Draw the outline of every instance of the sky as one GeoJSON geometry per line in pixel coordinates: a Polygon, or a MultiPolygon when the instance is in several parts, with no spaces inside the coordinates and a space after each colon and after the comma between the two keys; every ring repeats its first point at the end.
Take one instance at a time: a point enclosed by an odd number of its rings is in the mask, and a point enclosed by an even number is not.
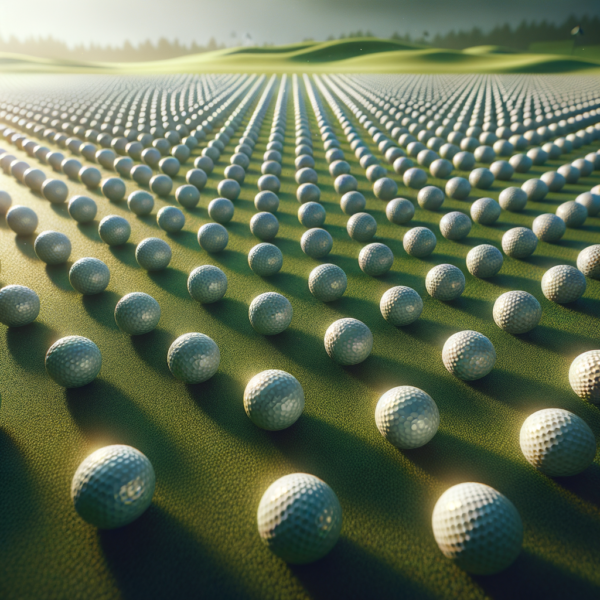
{"type": "Polygon", "coordinates": [[[478,26],[485,30],[506,22],[517,25],[522,19],[560,22],[570,15],[600,15],[600,0],[198,0],[50,0],[0,0],[0,36],[6,38],[12,35],[22,39],[32,36],[52,36],[71,45],[92,42],[119,45],[126,39],[136,44],[147,39],[155,41],[161,37],[205,44],[211,37],[230,46],[248,34],[255,43],[287,44],[310,38],[320,40],[357,30],[368,30],[377,36],[386,37],[395,32],[420,37],[425,29],[432,35],[455,29],[467,29],[478,26]]]}

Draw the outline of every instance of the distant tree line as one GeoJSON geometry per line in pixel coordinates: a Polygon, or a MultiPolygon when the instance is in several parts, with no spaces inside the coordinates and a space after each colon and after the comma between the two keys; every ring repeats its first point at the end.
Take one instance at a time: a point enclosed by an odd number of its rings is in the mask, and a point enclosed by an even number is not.
{"type": "Polygon", "coordinates": [[[54,39],[52,36],[35,38],[31,37],[24,40],[12,36],[7,39],[0,38],[0,52],[4,52],[33,55],[56,59],[77,60],[97,62],[128,62],[162,60],[186,55],[212,51],[226,47],[218,43],[213,36],[205,46],[193,42],[188,45],[180,43],[177,39],[172,41],[161,37],[155,44],[149,39],[135,46],[127,40],[121,46],[101,45],[93,42],[89,45],[79,44],[70,48],[65,42],[54,39]]]}
{"type": "Polygon", "coordinates": [[[410,34],[403,35],[397,34],[392,35],[392,39],[409,42],[428,43],[435,47],[454,49],[462,49],[475,46],[488,45],[496,45],[508,47],[517,50],[527,51],[531,43],[562,41],[569,39],[573,28],[580,25],[584,32],[583,39],[577,41],[578,45],[600,45],[600,20],[598,16],[590,17],[586,15],[580,18],[572,15],[562,23],[557,25],[546,20],[528,22],[524,20],[514,28],[508,24],[498,25],[490,31],[486,32],[477,27],[473,27],[470,31],[452,30],[444,34],[438,34],[429,40],[429,34],[425,31],[419,37],[411,38],[410,34]]]}
{"type": "MultiPolygon", "coordinates": [[[[497,45],[527,51],[532,43],[562,41],[569,39],[573,28],[580,25],[584,32],[584,37],[578,41],[578,45],[600,45],[600,18],[585,16],[579,18],[572,14],[561,24],[550,23],[546,20],[529,22],[524,20],[515,28],[508,24],[498,25],[488,32],[474,26],[470,31],[452,30],[444,34],[437,34],[432,37],[426,30],[414,38],[409,34],[394,33],[391,38],[400,41],[422,43],[442,48],[459,49],[483,45],[497,45]]],[[[183,44],[177,40],[159,39],[155,44],[149,39],[135,46],[127,40],[120,46],[103,45],[92,43],[88,45],[80,44],[70,48],[65,42],[54,39],[52,36],[22,39],[12,36],[7,39],[0,37],[0,52],[6,52],[39,56],[50,58],[99,62],[130,62],[160,60],[226,48],[225,44],[219,43],[212,37],[206,45],[200,45],[195,41],[190,44],[183,44]]],[[[357,30],[337,37],[329,36],[328,40],[374,37],[370,31],[357,30]]],[[[304,38],[307,42],[313,38],[304,38]]]]}

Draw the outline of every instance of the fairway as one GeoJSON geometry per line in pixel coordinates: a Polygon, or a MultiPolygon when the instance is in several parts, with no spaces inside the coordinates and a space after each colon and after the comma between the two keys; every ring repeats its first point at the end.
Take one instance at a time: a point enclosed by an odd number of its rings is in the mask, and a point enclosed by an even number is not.
{"type": "MultiPolygon", "coordinates": [[[[249,229],[281,79],[278,75],[228,230],[229,244],[221,253],[209,254],[198,246],[197,230],[210,220],[207,210],[241,135],[270,79],[268,75],[210,175],[197,208],[183,210],[187,222],[180,233],[169,234],[157,227],[156,212],[164,206],[178,206],[174,196],[156,197],[152,215],[136,217],[123,202],[114,203],[0,138],[0,148],[68,185],[70,198],[81,193],[96,200],[99,212],[92,224],[76,224],[63,203],[56,206],[0,170],[0,186],[16,204],[32,207],[40,218],[36,233],[52,229],[67,234],[73,248],[68,263],[47,267],[33,252],[34,236],[16,236],[0,215],[0,287],[17,283],[37,291],[42,306],[38,319],[22,328],[0,327],[0,597],[4,599],[38,598],[320,598],[462,598],[598,598],[600,584],[600,459],[578,476],[552,479],[535,470],[524,458],[519,445],[519,429],[529,414],[544,408],[562,408],[577,414],[600,436],[599,408],[579,398],[569,386],[569,366],[580,353],[600,348],[600,281],[588,278],[584,297],[566,306],[547,301],[540,289],[541,276],[553,265],[575,265],[581,249],[600,242],[600,216],[592,216],[553,245],[540,241],[533,256],[520,260],[505,256],[500,274],[487,280],[474,278],[464,266],[467,252],[484,242],[500,248],[503,234],[514,226],[532,227],[532,220],[600,184],[599,170],[515,212],[504,211],[492,226],[474,223],[468,237],[453,242],[440,235],[439,220],[452,210],[468,214],[473,201],[483,196],[498,200],[500,192],[600,149],[599,139],[484,190],[472,189],[466,201],[448,198],[437,213],[419,208],[416,189],[408,188],[349,109],[344,111],[368,147],[398,186],[398,195],[416,205],[413,219],[404,225],[391,224],[337,118],[321,93],[324,111],[378,228],[374,241],[388,245],[395,257],[392,269],[382,277],[370,277],[360,270],[357,256],[364,245],[350,238],[306,87],[300,84],[312,137],[321,203],[328,213],[323,227],[334,238],[331,254],[318,261],[303,254],[295,182],[294,99],[289,75],[277,235],[272,241],[283,253],[283,268],[275,276],[260,278],[248,266],[248,251],[260,242],[249,229]],[[432,533],[431,516],[436,500],[452,485],[469,481],[486,483],[514,502],[524,524],[523,549],[513,565],[495,576],[472,576],[441,554],[432,533]],[[311,473],[325,481],[336,492],[343,510],[342,536],[329,555],[311,565],[290,566],[270,552],[257,533],[256,512],[263,493],[278,477],[297,472],[311,473]],[[94,450],[109,444],[129,444],[145,454],[155,468],[157,484],[152,505],[137,521],[121,529],[100,531],[78,518],[70,498],[71,479],[81,461],[94,450]],[[375,424],[376,401],[390,388],[405,385],[419,387],[433,398],[442,417],[437,435],[423,448],[399,451],[382,437],[375,424]],[[305,389],[305,411],[291,428],[275,433],[256,428],[243,409],[244,388],[254,374],[276,368],[294,375],[305,389]],[[94,383],[67,391],[49,379],[43,363],[47,349],[57,340],[72,334],[94,340],[102,354],[102,370],[94,383]],[[187,385],[175,379],[167,367],[167,351],[178,335],[201,331],[217,343],[222,358],[217,374],[203,384],[187,385]],[[461,330],[475,330],[487,336],[497,350],[497,363],[489,375],[472,383],[452,377],[441,360],[446,338],[461,330]],[[357,366],[339,366],[326,355],[323,339],[329,324],[346,316],[362,320],[375,336],[372,355],[357,366]],[[491,313],[496,298],[509,290],[524,290],[538,298],[543,311],[540,324],[529,333],[513,336],[496,326],[491,313]],[[132,337],[118,330],[113,311],[121,296],[133,292],[146,292],[159,302],[162,314],[157,330],[132,337]],[[248,304],[264,291],[282,293],[294,307],[291,327],[276,336],[260,336],[249,323],[248,304]],[[397,285],[413,287],[423,299],[423,314],[414,324],[396,328],[383,319],[378,305],[385,290],[397,285]],[[72,262],[91,255],[107,263],[112,276],[106,292],[84,297],[70,286],[68,275],[72,262]],[[224,299],[206,306],[192,300],[186,287],[190,271],[203,264],[217,265],[229,279],[224,299]],[[325,261],[340,266],[349,278],[344,297],[326,305],[312,296],[307,284],[310,271],[325,261]],[[464,294],[450,303],[433,299],[424,288],[428,270],[444,262],[457,266],[467,278],[464,294]],[[159,272],[142,271],[135,259],[136,245],[149,236],[165,240],[174,252],[169,267],[159,272]],[[438,240],[433,254],[422,259],[406,254],[402,241],[406,232],[417,225],[431,228],[438,240]],[[128,243],[111,248],[99,238],[98,223],[107,215],[125,216],[132,229],[128,243]]],[[[217,126],[173,177],[174,188],[186,183],[185,175],[217,130],[217,126]]],[[[19,75],[4,76],[7,91],[21,86],[19,75]]],[[[396,76],[383,75],[364,82],[393,84],[396,76]]],[[[128,195],[141,187],[129,177],[124,177],[128,195]]],[[[447,182],[428,174],[427,184],[443,188],[447,182]]],[[[351,71],[358,72],[367,56],[353,59],[351,71]]],[[[104,178],[119,176],[95,163],[104,178]]],[[[433,85],[433,77],[421,76],[418,85],[433,85]]],[[[518,87],[524,79],[515,76],[505,85],[518,87]]],[[[518,60],[518,55],[498,55],[498,60],[518,60]]],[[[53,79],[40,76],[40,89],[53,79]]]]}

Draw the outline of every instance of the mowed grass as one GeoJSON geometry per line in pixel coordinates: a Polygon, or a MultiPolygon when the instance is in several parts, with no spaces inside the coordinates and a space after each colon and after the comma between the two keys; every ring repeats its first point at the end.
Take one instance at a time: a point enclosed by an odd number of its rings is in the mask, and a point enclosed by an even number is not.
{"type": "MultiPolygon", "coordinates": [[[[153,216],[142,218],[69,180],[70,194],[89,194],[99,203],[96,222],[82,227],[69,218],[65,207],[55,207],[0,172],[0,186],[39,214],[38,232],[53,229],[67,233],[74,247],[69,264],[50,268],[35,258],[32,238],[17,238],[0,219],[1,285],[22,284],[37,290],[43,307],[36,322],[20,329],[0,329],[0,508],[0,597],[5,598],[393,598],[595,598],[600,584],[600,463],[574,478],[548,479],[529,466],[519,450],[519,430],[526,416],[541,408],[561,407],[580,415],[600,436],[600,413],[573,393],[568,382],[569,364],[579,353],[599,347],[600,282],[589,280],[585,296],[570,307],[551,304],[541,295],[540,278],[554,264],[574,264],[580,249],[599,240],[600,218],[592,218],[556,245],[542,244],[525,262],[506,258],[500,275],[487,281],[474,279],[465,268],[465,254],[481,242],[499,246],[503,232],[516,225],[530,226],[533,218],[599,183],[598,173],[515,214],[504,212],[494,227],[475,226],[463,242],[449,242],[439,234],[438,221],[448,210],[468,211],[476,196],[497,197],[502,188],[541,174],[540,167],[463,201],[446,200],[438,214],[418,209],[410,226],[431,226],[439,242],[433,255],[423,260],[407,256],[400,241],[408,228],[390,224],[335,120],[330,119],[379,228],[375,239],[389,245],[396,257],[391,273],[377,280],[361,273],[356,260],[362,245],[349,239],[308,100],[322,200],[335,247],[327,260],[344,268],[350,284],[343,299],[324,305],[310,295],[306,278],[318,263],[301,253],[294,177],[294,113],[290,88],[277,244],[284,254],[283,272],[265,280],[251,273],[246,254],[257,242],[248,228],[275,101],[265,119],[229,232],[229,247],[211,257],[197,245],[196,232],[209,219],[206,210],[245,124],[228,145],[196,209],[187,212],[184,232],[169,236],[155,226],[155,212],[175,199],[157,200],[153,216]],[[525,523],[524,551],[510,568],[495,577],[473,577],[455,567],[437,548],[430,526],[432,508],[444,489],[463,481],[480,481],[496,488],[513,500],[525,523]],[[256,528],[256,510],[263,492],[276,478],[298,470],[323,478],[337,493],[345,515],[341,539],[329,556],[311,566],[289,566],[273,556],[260,540],[256,528]],[[138,521],[118,531],[99,531],[79,520],[70,503],[70,482],[79,462],[92,451],[111,442],[129,444],[148,455],[157,473],[157,488],[152,506],[138,521]],[[432,395],[441,412],[439,433],[422,449],[400,452],[382,439],[373,420],[379,395],[396,385],[414,385],[432,395]],[[277,433],[258,430],[243,413],[243,389],[254,373],[273,368],[290,372],[304,385],[306,410],[295,426],[277,433]],[[79,389],[63,390],[44,373],[44,354],[55,339],[74,334],[92,338],[103,353],[103,368],[96,382],[79,389]],[[168,346],[178,335],[200,330],[217,341],[223,358],[218,374],[201,385],[186,385],[172,378],[165,363],[168,346]],[[494,371],[471,384],[454,379],[442,365],[441,348],[451,333],[472,328],[491,338],[499,357],[494,371]],[[327,326],[342,316],[358,318],[371,328],[375,341],[372,355],[357,367],[342,367],[329,360],[322,342],[327,326]],[[491,318],[494,299],[513,288],[532,292],[544,307],[541,324],[529,334],[514,337],[498,329],[491,318]],[[162,306],[159,328],[146,336],[130,337],[118,331],[112,314],[119,297],[134,290],[150,293],[162,306]],[[277,291],[289,297],[295,315],[288,331],[266,338],[253,332],[246,315],[251,299],[265,291],[277,291]],[[398,330],[385,322],[378,311],[381,294],[394,284],[414,287],[424,299],[423,315],[415,324],[398,330]],[[205,307],[191,300],[185,287],[189,271],[202,264],[215,264],[226,272],[230,286],[223,301],[205,307]],[[108,263],[112,276],[107,292],[84,298],[69,287],[68,270],[74,259],[92,255],[108,263]],[[427,271],[439,263],[456,264],[468,280],[463,297],[449,304],[430,299],[423,284],[427,271]],[[148,275],[136,265],[134,246],[149,235],[165,239],[173,249],[173,261],[165,271],[148,275]],[[97,222],[108,214],[126,215],[132,226],[131,240],[121,248],[109,248],[98,239],[97,222]]],[[[416,203],[416,195],[392,172],[402,195],[416,203]]],[[[586,147],[547,166],[554,167],[592,150],[586,147]]],[[[40,166],[10,145],[12,154],[40,166]]]]}
{"type": "Polygon", "coordinates": [[[312,42],[274,47],[231,48],[166,60],[131,63],[89,63],[0,53],[0,72],[17,73],[113,73],[120,74],[249,72],[254,73],[326,73],[330,72],[347,73],[542,73],[600,73],[600,56],[594,53],[566,57],[560,49],[530,53],[519,53],[496,46],[483,46],[465,49],[464,51],[443,49],[391,40],[366,38],[322,42],[312,42]]]}

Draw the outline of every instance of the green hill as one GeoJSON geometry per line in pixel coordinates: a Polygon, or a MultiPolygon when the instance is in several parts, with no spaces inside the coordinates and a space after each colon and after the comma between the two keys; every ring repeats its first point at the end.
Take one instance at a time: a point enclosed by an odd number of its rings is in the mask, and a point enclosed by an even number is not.
{"type": "Polygon", "coordinates": [[[309,42],[277,47],[232,48],[160,61],[136,63],[89,63],[81,61],[56,60],[12,54],[0,54],[0,72],[121,73],[234,72],[307,72],[316,73],[336,71],[341,73],[362,72],[403,73],[573,73],[577,72],[600,73],[600,53],[568,55],[560,50],[555,53],[519,53],[500,46],[478,46],[461,51],[435,48],[391,40],[381,40],[370,37],[326,42],[309,42]]]}

